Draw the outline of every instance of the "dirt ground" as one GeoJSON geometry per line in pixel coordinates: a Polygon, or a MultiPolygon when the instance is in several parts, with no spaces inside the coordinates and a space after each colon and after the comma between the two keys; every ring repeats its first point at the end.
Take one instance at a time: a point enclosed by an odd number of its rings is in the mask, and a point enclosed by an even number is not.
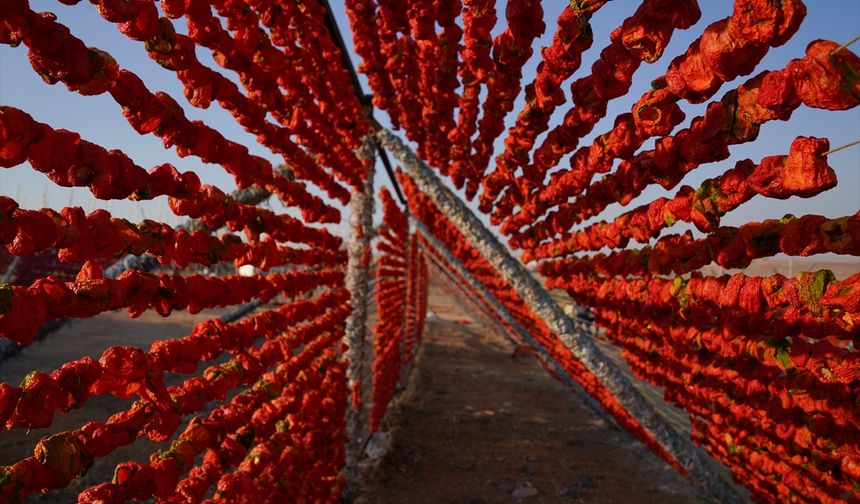
{"type": "Polygon", "coordinates": [[[601,419],[530,357],[513,353],[513,347],[502,338],[477,324],[462,306],[435,289],[431,293],[430,306],[437,318],[428,323],[420,356],[396,415],[387,420],[394,439],[392,450],[370,474],[366,489],[357,502],[364,504],[404,504],[409,503],[482,504],[523,501],[537,503],[699,503],[694,487],[632,437],[601,419]]]}

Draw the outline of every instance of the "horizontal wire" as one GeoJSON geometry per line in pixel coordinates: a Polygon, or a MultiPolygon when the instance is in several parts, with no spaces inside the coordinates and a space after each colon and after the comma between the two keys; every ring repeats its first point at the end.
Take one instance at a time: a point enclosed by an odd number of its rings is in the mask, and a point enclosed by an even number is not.
{"type": "Polygon", "coordinates": [[[852,39],[831,51],[830,53],[831,55],[835,53],[844,49],[860,39],[860,34],[852,39]]]}
{"type": "Polygon", "coordinates": [[[832,149],[822,154],[826,156],[839,151],[850,147],[855,145],[860,144],[860,139],[854,141],[849,143],[832,149]]]}

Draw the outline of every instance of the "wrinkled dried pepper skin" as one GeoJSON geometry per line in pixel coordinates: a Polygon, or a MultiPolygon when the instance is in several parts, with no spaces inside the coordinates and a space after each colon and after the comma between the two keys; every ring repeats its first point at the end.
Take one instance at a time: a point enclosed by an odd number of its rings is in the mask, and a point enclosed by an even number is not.
{"type": "MultiPolygon", "coordinates": [[[[610,101],[628,92],[638,66],[660,59],[674,31],[695,25],[701,15],[696,1],[647,0],[611,34],[589,74],[571,83],[571,108],[539,144],[554,110],[566,102],[561,84],[574,73],[594,39],[589,21],[605,0],[577,0],[564,7],[531,84],[520,82],[535,39],[546,30],[540,1],[512,0],[505,7],[506,28],[493,40],[497,12],[488,0],[347,0],[346,9],[376,106],[386,110],[424,158],[471,198],[480,193],[479,206],[544,277],[547,287],[565,289],[576,302],[594,307],[594,317],[637,375],[664,388],[666,398],[689,411],[694,437],[762,502],[845,502],[860,488],[858,429],[860,274],[839,280],[829,270],[757,277],[736,273],[708,277],[697,271],[711,262],[726,268],[746,268],[754,260],[781,253],[796,257],[825,253],[860,256],[860,213],[836,217],[792,215],[733,226],[720,225],[724,216],[756,196],[781,199],[818,196],[837,185],[826,138],[796,137],[788,154],[740,161],[723,173],[607,220],[571,231],[615,202],[626,206],[651,185],[673,190],[692,169],[729,158],[731,146],[753,141],[769,121],[788,120],[799,106],[844,111],[860,106],[860,57],[832,41],[817,40],[781,70],[762,72],[707,105],[705,113],[673,135],[686,116],[680,104],[711,101],[724,83],[753,72],[767,52],[795,35],[807,11],[801,0],[735,0],[732,15],[713,24],[590,146],[576,147],[606,113],[610,101]],[[492,169],[493,147],[522,88],[526,97],[492,169]],[[705,235],[661,233],[681,222],[691,224],[705,235]],[[570,152],[571,166],[545,177],[570,152]],[[627,249],[631,238],[646,246],[627,249]]],[[[0,245],[19,258],[54,250],[59,261],[84,262],[77,278],[42,277],[30,286],[0,284],[0,336],[27,345],[45,320],[89,316],[124,307],[133,317],[150,308],[162,315],[285,296],[285,303],[231,323],[215,318],[198,324],[184,337],[154,342],[149,350],[123,345],[27,376],[17,386],[0,382],[0,428],[49,428],[54,417],[103,394],[135,401],[108,419],[39,439],[31,456],[0,469],[0,501],[19,502],[31,493],[66,487],[98,459],[144,436],[166,444],[145,462],[122,462],[111,480],[84,490],[79,503],[155,499],[183,502],[256,500],[337,502],[346,483],[347,406],[361,407],[361,380],[348,376],[343,326],[352,309],[344,283],[342,239],[327,228],[307,225],[342,221],[334,200],[345,205],[370,173],[357,150],[371,128],[318,2],[161,0],[92,1],[99,13],[180,80],[186,102],[197,108],[220,106],[262,145],[288,162],[288,173],[185,113],[183,106],[166,92],[154,92],[106,52],[86,45],[49,13],[35,13],[26,0],[8,0],[0,11],[0,44],[27,46],[30,65],[43,80],[84,96],[110,94],[135,132],[156,135],[168,149],[223,167],[239,187],[255,186],[301,212],[301,219],[242,203],[167,163],[144,170],[120,151],[107,149],[42,123],[17,108],[0,106],[0,168],[28,163],[61,187],[86,187],[99,199],[147,200],[166,195],[171,211],[231,231],[216,237],[210,228],[185,229],[147,220],[137,223],[77,207],[30,210],[0,195],[0,245]],[[99,261],[144,253],[174,268],[231,261],[265,270],[254,277],[153,274],[135,270],[105,279],[99,261]],[[190,374],[227,352],[226,360],[175,386],[165,384],[164,373],[190,374]],[[211,50],[215,64],[236,73],[236,82],[197,60],[198,46],[211,50]],[[222,403],[174,436],[184,417],[216,401],[222,403]],[[178,33],[171,19],[184,18],[188,34],[178,33]],[[289,265],[289,273],[264,271],[289,265]]],[[[622,425],[683,474],[683,461],[614,397],[598,372],[582,363],[480,251],[410,178],[400,173],[410,210],[428,232],[411,233],[409,220],[387,191],[380,192],[384,216],[376,248],[377,350],[372,372],[371,424],[378,428],[420,338],[427,299],[427,257],[445,269],[449,257],[472,278],[471,298],[493,297],[507,315],[500,328],[535,340],[529,348],[558,378],[571,377],[622,425]]],[[[361,268],[374,264],[369,248],[361,253],[361,268]]],[[[487,302],[485,316],[504,318],[487,302]]]]}

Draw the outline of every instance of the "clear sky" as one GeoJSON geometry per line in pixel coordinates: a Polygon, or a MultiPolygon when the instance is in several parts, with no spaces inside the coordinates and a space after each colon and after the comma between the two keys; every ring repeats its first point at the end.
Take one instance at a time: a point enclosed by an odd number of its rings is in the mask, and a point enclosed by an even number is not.
{"type": "MultiPolygon", "coordinates": [[[[182,159],[166,149],[154,135],[138,135],[122,117],[119,107],[108,94],[86,97],[68,91],[62,84],[46,85],[30,67],[23,44],[16,48],[0,45],[0,104],[21,108],[40,121],[81,133],[82,137],[110,149],[119,147],[144,168],[169,161],[182,171],[195,170],[203,180],[229,191],[234,188],[231,177],[219,167],[192,157],[182,159]]],[[[110,52],[122,67],[132,70],[142,78],[151,91],[165,90],[185,106],[187,117],[202,120],[223,133],[225,137],[245,144],[252,152],[279,164],[280,158],[255,142],[216,102],[204,111],[190,106],[182,95],[182,87],[175,75],[148,58],[141,43],[130,40],[97,14],[96,8],[86,1],[70,7],[53,0],[30,1],[34,8],[51,11],[87,44],[110,52]]],[[[731,147],[731,159],[703,166],[688,175],[682,183],[696,187],[704,179],[718,175],[743,157],[758,161],[764,156],[787,153],[792,140],[799,135],[828,137],[833,148],[860,138],[860,110],[833,112],[800,107],[789,121],[766,123],[756,142],[731,147]]],[[[94,201],[88,190],[57,187],[41,174],[25,165],[11,169],[0,169],[0,193],[14,197],[26,208],[61,207],[70,203],[88,208],[105,207],[118,216],[138,220],[144,216],[175,224],[180,220],[171,214],[163,197],[150,202],[94,201]]],[[[831,155],[830,163],[839,177],[839,186],[821,196],[810,199],[792,198],[784,201],[756,198],[723,218],[724,225],[738,225],[748,221],[794,214],[815,213],[833,217],[854,214],[860,207],[860,145],[831,155]]],[[[860,0],[806,0],[808,14],[799,32],[784,46],[770,50],[753,75],[765,70],[783,68],[790,59],[803,56],[807,43],[823,37],[842,44],[860,33],[860,0]]],[[[676,32],[661,61],[639,67],[629,94],[610,103],[607,115],[579,145],[588,145],[595,136],[610,129],[615,116],[628,110],[648,87],[652,79],[663,74],[672,58],[682,53],[707,25],[731,14],[732,2],[728,0],[700,0],[702,19],[688,30],[676,32]]],[[[609,35],[640,3],[633,0],[614,0],[592,17],[594,41],[574,79],[588,74],[601,49],[609,43],[609,35]]],[[[548,31],[535,44],[535,54],[524,69],[524,84],[531,81],[540,58],[539,48],[550,44],[557,16],[568,2],[555,0],[543,2],[548,31]]],[[[352,51],[351,36],[341,0],[331,1],[354,62],[359,60],[352,51]]],[[[675,193],[658,187],[646,191],[627,208],[661,196],[675,193]]],[[[680,127],[687,127],[691,119],[703,113],[705,105],[681,104],[688,117],[680,127]]],[[[217,69],[207,49],[198,47],[198,56],[203,63],[217,69]]],[[[745,81],[749,76],[723,85],[716,98],[745,81]]],[[[500,21],[495,33],[504,29],[504,1],[497,2],[500,21]]],[[[601,217],[612,217],[625,210],[614,204],[601,217]]],[[[553,117],[553,125],[560,120],[567,108],[562,105],[553,117]]],[[[376,184],[389,184],[380,165],[376,184]]],[[[384,112],[374,113],[384,125],[389,122],[384,112]]],[[[178,32],[186,32],[183,23],[176,22],[178,32]]],[[[497,139],[497,153],[506,134],[497,139]]],[[[231,71],[221,70],[226,76],[236,79],[231,71]]],[[[570,80],[562,86],[567,97],[570,80]]],[[[513,112],[507,119],[510,126],[516,116],[513,112]]],[[[514,112],[524,104],[521,95],[514,112]]],[[[860,41],[851,48],[860,53],[860,41]]]]}

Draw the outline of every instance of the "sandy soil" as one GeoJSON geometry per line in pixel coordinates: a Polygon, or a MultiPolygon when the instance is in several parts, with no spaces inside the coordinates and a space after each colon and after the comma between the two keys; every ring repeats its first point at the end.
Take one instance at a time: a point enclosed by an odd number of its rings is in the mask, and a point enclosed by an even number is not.
{"type": "Polygon", "coordinates": [[[431,294],[430,307],[439,317],[428,324],[418,361],[396,415],[387,420],[394,439],[394,447],[369,476],[367,487],[358,502],[369,504],[430,503],[473,504],[522,501],[538,503],[684,503],[699,502],[693,487],[631,436],[602,420],[529,357],[512,353],[513,347],[495,334],[477,325],[459,305],[435,290],[431,294]]]}

